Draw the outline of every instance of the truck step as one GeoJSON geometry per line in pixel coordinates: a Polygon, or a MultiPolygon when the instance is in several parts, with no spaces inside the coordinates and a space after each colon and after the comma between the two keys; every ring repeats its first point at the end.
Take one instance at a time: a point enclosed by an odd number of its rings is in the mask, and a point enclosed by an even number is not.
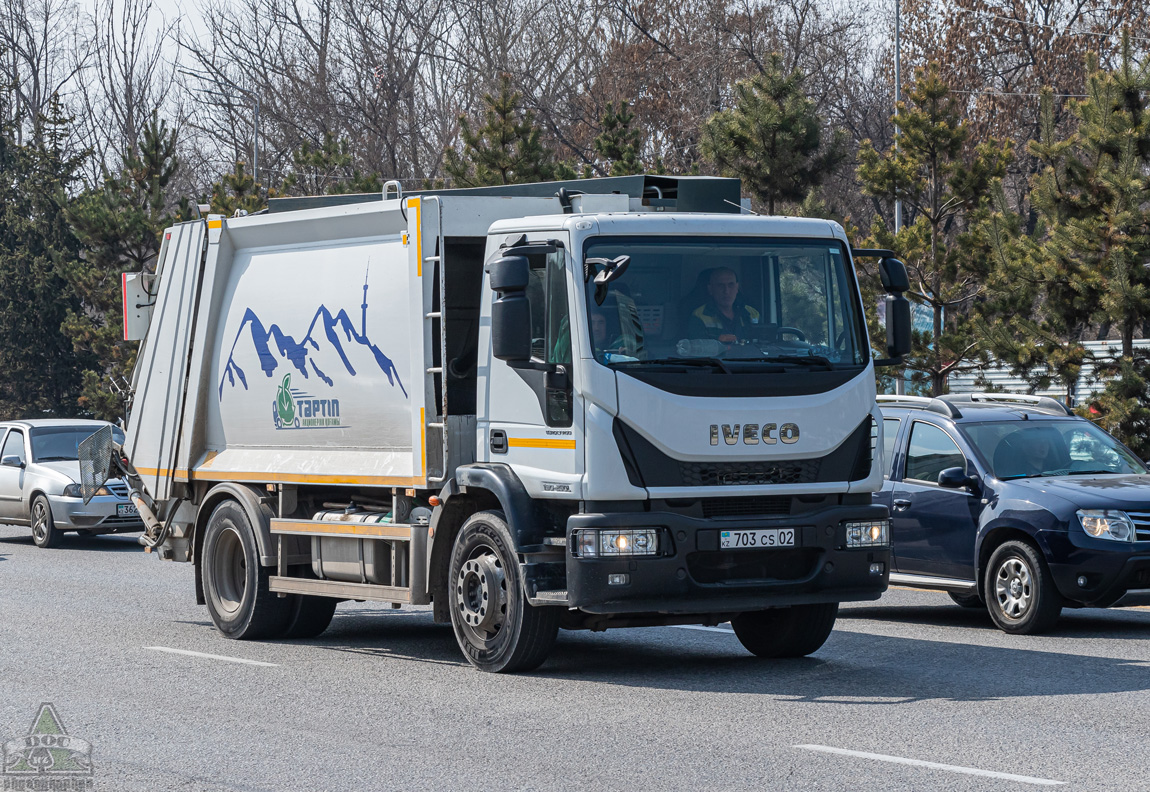
{"type": "Polygon", "coordinates": [[[273,518],[270,522],[270,530],[272,534],[303,536],[340,536],[374,538],[405,541],[411,541],[411,526],[406,524],[384,523],[370,523],[284,519],[273,518]]]}
{"type": "Polygon", "coordinates": [[[299,594],[347,599],[411,603],[411,590],[406,588],[369,584],[277,576],[270,576],[269,581],[269,589],[274,592],[289,594],[299,594]]]}
{"type": "Polygon", "coordinates": [[[568,594],[567,590],[555,590],[551,591],[539,591],[533,596],[528,599],[532,605],[567,605],[568,601],[568,594]]]}

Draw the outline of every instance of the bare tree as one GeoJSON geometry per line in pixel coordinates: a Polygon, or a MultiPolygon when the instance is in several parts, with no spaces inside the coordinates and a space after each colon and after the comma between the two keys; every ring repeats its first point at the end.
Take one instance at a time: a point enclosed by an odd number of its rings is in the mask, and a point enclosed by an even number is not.
{"type": "Polygon", "coordinates": [[[175,63],[164,59],[167,48],[178,34],[179,20],[166,20],[151,0],[99,0],[90,18],[93,31],[91,56],[86,68],[78,76],[76,123],[84,143],[93,155],[89,161],[90,177],[95,182],[107,171],[114,171],[122,155],[137,149],[143,129],[154,113],[172,118],[178,128],[182,113],[181,97],[172,90],[175,85],[175,63]]]}
{"type": "Polygon", "coordinates": [[[5,90],[10,94],[3,110],[9,121],[17,122],[19,139],[40,143],[44,142],[45,120],[54,99],[66,104],[74,85],[74,79],[87,66],[92,44],[82,35],[78,8],[73,0],[4,0],[0,5],[0,67],[4,74],[5,90]]]}

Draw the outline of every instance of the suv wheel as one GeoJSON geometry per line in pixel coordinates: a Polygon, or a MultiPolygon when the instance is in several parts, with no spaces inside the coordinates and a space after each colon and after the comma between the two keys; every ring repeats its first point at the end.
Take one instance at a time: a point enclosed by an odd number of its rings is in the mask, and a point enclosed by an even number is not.
{"type": "Polygon", "coordinates": [[[989,613],[997,626],[1006,632],[1016,634],[1038,634],[1049,630],[1059,617],[1062,608],[1061,599],[1044,561],[1032,546],[1024,542],[1015,540],[1006,542],[997,548],[990,557],[983,583],[984,596],[989,613]]]}

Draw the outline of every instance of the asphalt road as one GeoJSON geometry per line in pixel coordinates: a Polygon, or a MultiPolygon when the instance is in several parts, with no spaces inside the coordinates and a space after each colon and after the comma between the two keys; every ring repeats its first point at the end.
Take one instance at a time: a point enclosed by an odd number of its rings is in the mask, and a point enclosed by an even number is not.
{"type": "Polygon", "coordinates": [[[43,701],[52,703],[68,734],[92,744],[94,790],[656,790],[1017,790],[1050,787],[1081,790],[1150,790],[1150,610],[1067,611],[1052,636],[1010,637],[993,628],[983,613],[959,609],[941,593],[892,590],[880,602],[845,607],[830,641],[812,658],[764,662],[747,654],[728,629],[665,628],[562,634],[553,655],[538,672],[519,676],[485,675],[464,664],[449,627],[433,624],[428,611],[342,603],[328,632],[309,642],[233,642],[219,637],[193,595],[193,567],[162,562],[142,552],[132,536],[85,538],[68,535],[60,549],[38,550],[25,529],[0,525],[0,742],[24,738],[43,701]]]}

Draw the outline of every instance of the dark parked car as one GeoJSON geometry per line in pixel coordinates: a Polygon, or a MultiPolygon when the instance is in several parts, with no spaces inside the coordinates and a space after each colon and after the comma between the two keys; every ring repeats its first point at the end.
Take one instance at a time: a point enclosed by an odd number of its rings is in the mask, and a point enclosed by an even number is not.
{"type": "Polygon", "coordinates": [[[879,397],[884,420],[884,487],[874,498],[890,508],[893,585],[946,590],[959,606],[987,608],[996,625],[1009,633],[1034,634],[1052,627],[1063,607],[1102,607],[1150,603],[1150,475],[1145,464],[1113,437],[1052,399],[1001,394],[961,394],[934,399],[915,397],[879,397]]]}

